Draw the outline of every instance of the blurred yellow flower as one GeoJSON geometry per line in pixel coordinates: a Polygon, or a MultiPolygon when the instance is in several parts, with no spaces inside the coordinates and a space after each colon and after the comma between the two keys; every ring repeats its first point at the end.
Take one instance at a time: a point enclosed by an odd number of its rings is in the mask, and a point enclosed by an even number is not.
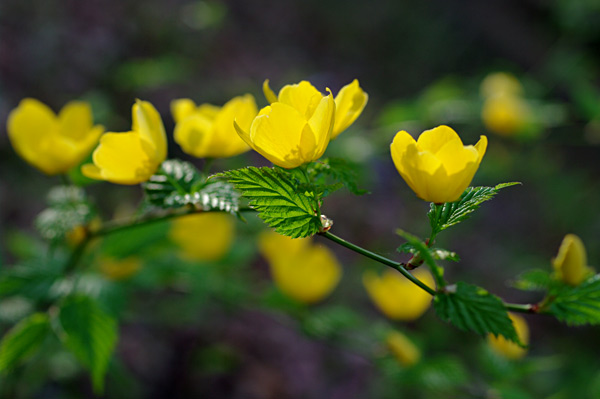
{"type": "Polygon", "coordinates": [[[169,232],[169,237],[181,250],[181,256],[186,259],[196,261],[216,261],[222,258],[230,249],[235,237],[235,222],[232,216],[223,212],[208,212],[187,215],[178,218],[173,221],[169,232]]]}
{"type": "Polygon", "coordinates": [[[386,338],[386,344],[392,353],[403,366],[409,367],[417,363],[421,357],[421,353],[418,347],[407,337],[403,334],[397,331],[391,331],[386,338]]]}
{"type": "MultiPolygon", "coordinates": [[[[343,87],[334,99],[335,105],[334,125],[331,134],[331,139],[335,138],[355,121],[362,112],[368,100],[368,94],[362,90],[357,79],[343,87]]],[[[310,96],[320,94],[309,82],[303,81],[296,85],[290,85],[283,87],[277,97],[269,86],[269,80],[265,80],[263,84],[263,91],[267,99],[271,104],[278,101],[288,103],[291,105],[303,103],[300,107],[310,106],[310,100],[305,99],[301,100],[297,94],[290,94],[290,87],[299,86],[303,85],[310,89],[310,96]]]]}
{"type": "Polygon", "coordinates": [[[97,143],[99,138],[103,131],[103,126],[93,126],[92,110],[87,102],[73,101],[66,104],[57,116],[49,107],[35,99],[27,98],[21,101],[18,107],[11,111],[8,118],[7,125],[8,136],[15,151],[26,161],[48,175],[53,175],[66,172],[83,161],[97,143]]]}
{"type": "MultiPolygon", "coordinates": [[[[499,335],[495,336],[489,333],[488,338],[488,343],[495,352],[509,359],[518,359],[523,357],[527,353],[527,349],[519,346],[519,345],[499,335]]],[[[518,336],[521,342],[527,346],[529,343],[529,330],[526,321],[520,316],[509,312],[509,316],[512,321],[518,336]]]]}
{"type": "Polygon", "coordinates": [[[309,304],[319,302],[331,293],[339,281],[342,271],[341,267],[332,251],[326,247],[312,244],[310,238],[298,239],[292,239],[274,232],[262,233],[259,239],[259,249],[268,261],[274,282],[283,293],[301,302],[309,304]]]}
{"type": "Polygon", "coordinates": [[[99,263],[99,270],[109,279],[115,281],[124,280],[136,274],[142,268],[142,263],[139,258],[133,256],[122,259],[108,258],[101,259],[99,263]]]}
{"type": "Polygon", "coordinates": [[[82,173],[88,177],[120,184],[137,184],[148,180],[156,171],[167,155],[167,142],[164,127],[160,115],[150,102],[137,100],[132,109],[132,116],[133,122],[132,131],[123,133],[105,133],[100,140],[100,144],[93,154],[93,164],[82,165],[82,173]]]}
{"type": "MultiPolygon", "coordinates": [[[[389,318],[395,320],[409,321],[417,319],[431,306],[432,296],[408,280],[398,272],[393,270],[385,270],[381,276],[372,271],[366,272],[363,276],[363,283],[371,299],[383,314],[389,318]]],[[[427,269],[419,268],[413,272],[413,275],[422,281],[428,286],[435,289],[435,284],[432,276],[427,269]]]]}
{"type": "Polygon", "coordinates": [[[416,142],[407,131],[401,131],[397,133],[390,147],[393,161],[399,173],[409,186],[421,199],[436,203],[452,202],[457,200],[471,182],[485,153],[487,146],[487,138],[482,136],[476,145],[464,146],[458,134],[448,126],[441,126],[423,132],[416,142]]]}
{"type": "Polygon", "coordinates": [[[558,255],[552,261],[555,270],[558,278],[569,285],[576,286],[582,282],[592,273],[592,269],[587,264],[587,259],[586,250],[583,243],[579,237],[573,234],[567,234],[564,238],[559,249],[558,255]]]}
{"type": "Polygon", "coordinates": [[[66,233],[65,238],[66,241],[69,246],[74,247],[81,243],[88,235],[90,231],[96,230],[100,228],[102,223],[100,218],[96,217],[90,221],[87,225],[80,225],[76,226],[68,232],[66,233]]]}
{"type": "Polygon", "coordinates": [[[241,138],[251,147],[274,164],[284,168],[294,168],[311,161],[316,160],[322,156],[331,138],[331,132],[334,124],[335,104],[332,94],[324,96],[307,81],[303,81],[298,84],[288,85],[281,89],[278,101],[260,110],[256,118],[252,122],[249,130],[244,130],[236,120],[233,124],[241,138]]]}
{"type": "Polygon", "coordinates": [[[176,123],[174,134],[174,139],[186,153],[199,158],[222,158],[231,157],[250,150],[249,146],[238,135],[233,124],[234,119],[243,131],[249,131],[253,119],[257,116],[258,111],[253,95],[247,94],[233,98],[222,107],[205,104],[198,106],[190,99],[182,99],[174,100],[171,104],[172,115],[176,123]]]}
{"type": "Polygon", "coordinates": [[[485,126],[489,130],[500,135],[507,136],[516,134],[523,130],[523,129],[531,118],[531,110],[527,102],[518,96],[508,95],[498,95],[487,99],[484,103],[482,110],[482,118],[485,126]]]}
{"type": "Polygon", "coordinates": [[[523,88],[520,82],[514,75],[503,72],[496,72],[490,74],[485,77],[480,86],[480,90],[482,97],[489,98],[502,95],[519,96],[523,94],[523,88]]]}

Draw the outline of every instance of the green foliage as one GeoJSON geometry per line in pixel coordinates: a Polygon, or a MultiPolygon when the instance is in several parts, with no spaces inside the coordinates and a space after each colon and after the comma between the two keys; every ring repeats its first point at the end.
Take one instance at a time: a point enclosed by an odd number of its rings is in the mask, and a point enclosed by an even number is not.
{"type": "Polygon", "coordinates": [[[48,262],[44,264],[40,263],[15,266],[3,272],[0,276],[0,297],[6,297],[16,295],[20,295],[31,299],[38,300],[48,297],[50,289],[55,282],[61,275],[59,268],[54,264],[48,262]]]}
{"type": "Polygon", "coordinates": [[[555,316],[559,320],[571,325],[582,325],[587,324],[596,325],[600,324],[600,273],[588,279],[578,286],[572,287],[566,285],[556,290],[552,293],[553,299],[548,308],[548,312],[555,316]]]}
{"type": "Polygon", "coordinates": [[[459,200],[451,203],[439,204],[431,203],[428,215],[433,235],[435,235],[442,231],[467,219],[471,213],[478,209],[480,204],[491,199],[497,194],[500,189],[516,185],[521,183],[515,182],[499,184],[494,187],[470,187],[466,189],[459,200]]]}
{"type": "Polygon", "coordinates": [[[52,188],[47,196],[47,200],[49,207],[40,213],[35,220],[35,224],[41,235],[48,240],[60,240],[64,238],[66,234],[76,227],[88,224],[96,214],[95,210],[87,199],[84,191],[80,188],[72,186],[60,186],[52,188]]]}
{"type": "Polygon", "coordinates": [[[358,182],[357,172],[359,167],[355,164],[343,159],[337,158],[328,158],[309,164],[308,169],[308,173],[312,181],[321,186],[325,196],[345,186],[352,194],[361,195],[368,193],[368,191],[358,188],[357,180],[358,182]],[[328,183],[328,178],[333,179],[333,183],[328,183]]]}
{"type": "Polygon", "coordinates": [[[0,343],[0,372],[4,372],[12,369],[19,363],[35,353],[42,343],[50,330],[50,324],[48,316],[43,313],[36,313],[23,320],[15,326],[5,335],[0,343]]]}
{"type": "Polygon", "coordinates": [[[501,335],[509,340],[520,343],[515,329],[509,317],[502,301],[482,288],[462,282],[458,282],[452,291],[449,286],[446,294],[437,294],[434,299],[434,307],[439,317],[448,322],[465,331],[473,331],[483,336],[489,333],[496,335],[501,335]]]}
{"type": "Polygon", "coordinates": [[[153,205],[162,208],[174,208],[191,205],[206,211],[216,210],[237,213],[239,207],[238,203],[239,195],[230,184],[218,179],[212,179],[206,180],[192,164],[178,160],[166,160],[161,166],[160,170],[149,179],[143,186],[148,202],[153,205]]]}
{"type": "Polygon", "coordinates": [[[512,284],[515,288],[526,291],[542,291],[556,285],[556,283],[552,278],[551,273],[545,270],[539,269],[534,269],[527,271],[518,276],[517,280],[512,284]]]}
{"type": "Polygon", "coordinates": [[[61,306],[59,317],[63,331],[62,338],[65,346],[90,370],[95,392],[102,393],[104,384],[104,376],[117,341],[117,324],[115,320],[101,309],[91,298],[82,296],[68,298],[61,306]]]}
{"type": "MultiPolygon", "coordinates": [[[[454,252],[447,250],[439,248],[430,248],[429,251],[434,260],[448,260],[456,262],[460,261],[459,256],[454,252]]],[[[399,253],[403,253],[414,254],[418,253],[419,251],[413,244],[406,242],[400,246],[396,249],[399,253]]]]}
{"type": "Polygon", "coordinates": [[[322,224],[318,213],[319,207],[318,198],[314,191],[302,190],[298,181],[289,173],[279,168],[257,167],[248,167],[241,169],[227,171],[222,174],[240,191],[244,197],[250,199],[250,205],[259,212],[259,217],[280,234],[295,238],[312,236],[320,231],[322,224]]]}

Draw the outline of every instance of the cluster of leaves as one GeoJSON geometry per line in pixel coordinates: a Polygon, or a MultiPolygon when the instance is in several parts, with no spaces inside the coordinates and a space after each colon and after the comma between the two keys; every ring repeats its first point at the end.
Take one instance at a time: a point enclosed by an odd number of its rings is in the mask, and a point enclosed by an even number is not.
{"type": "Polygon", "coordinates": [[[347,187],[351,192],[365,193],[357,188],[356,175],[352,165],[343,161],[332,159],[327,159],[320,162],[314,162],[305,167],[288,170],[277,167],[249,167],[225,172],[219,175],[224,177],[250,201],[249,205],[258,212],[260,218],[279,233],[294,238],[309,237],[322,231],[324,227],[321,220],[320,206],[323,198],[340,188],[347,187]]]}
{"type": "Polygon", "coordinates": [[[50,241],[56,241],[63,240],[68,233],[78,226],[86,226],[96,216],[97,212],[86,196],[84,190],[78,187],[70,186],[58,186],[49,191],[47,198],[48,207],[36,217],[35,224],[41,235],[46,239],[50,241]]]}
{"type": "Polygon", "coordinates": [[[152,205],[163,209],[174,208],[191,205],[204,211],[223,211],[235,214],[239,211],[239,193],[233,189],[232,185],[218,178],[207,179],[190,163],[178,160],[166,160],[162,165],[159,171],[148,180],[143,186],[147,201],[152,205]]]}
{"type": "Polygon", "coordinates": [[[569,325],[600,325],[600,274],[590,276],[580,284],[576,286],[568,285],[554,278],[551,272],[539,269],[534,269],[522,274],[514,284],[516,288],[528,291],[545,291],[545,296],[539,305],[539,312],[551,314],[559,320],[569,325]]]}

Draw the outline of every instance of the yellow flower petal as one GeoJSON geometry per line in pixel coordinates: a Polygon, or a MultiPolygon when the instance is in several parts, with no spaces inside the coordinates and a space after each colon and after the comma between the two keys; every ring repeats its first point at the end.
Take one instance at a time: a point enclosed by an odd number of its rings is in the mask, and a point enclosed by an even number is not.
{"type": "Polygon", "coordinates": [[[300,83],[285,86],[279,91],[278,101],[294,108],[307,119],[309,119],[321,101],[323,96],[309,81],[301,81],[300,83]]]}
{"type": "Polygon", "coordinates": [[[413,342],[403,334],[397,331],[391,331],[386,338],[386,344],[390,350],[401,364],[406,367],[409,367],[417,363],[421,357],[421,352],[413,342]]]}
{"type": "Polygon", "coordinates": [[[206,156],[210,132],[213,125],[212,121],[199,114],[196,113],[177,123],[174,130],[174,139],[176,143],[180,145],[183,151],[188,154],[201,158],[206,156]]]}
{"type": "Polygon", "coordinates": [[[358,117],[362,112],[368,101],[368,95],[360,88],[358,80],[356,78],[353,82],[343,87],[335,98],[336,109],[335,118],[335,124],[332,133],[332,139],[336,138],[339,134],[348,128],[358,117]]]}
{"type": "Polygon", "coordinates": [[[312,137],[314,142],[314,135],[310,130],[307,120],[294,108],[284,103],[277,102],[263,109],[269,113],[262,113],[254,119],[250,131],[250,139],[254,149],[270,161],[275,164],[285,168],[293,168],[312,160],[310,156],[314,154],[314,148],[307,148],[307,141],[312,137]]]}
{"type": "MultiPolygon", "coordinates": [[[[432,299],[431,295],[421,289],[404,277],[398,272],[391,270],[387,270],[380,276],[372,272],[368,272],[363,275],[363,283],[369,296],[382,313],[389,318],[395,320],[403,320],[408,321],[417,319],[429,308],[432,299]]],[[[426,269],[418,269],[412,274],[422,281],[428,286],[435,289],[434,279],[426,269]]]]}
{"type": "Polygon", "coordinates": [[[128,185],[137,184],[148,180],[157,169],[159,164],[154,160],[155,150],[151,144],[137,132],[129,132],[125,133],[107,133],[102,136],[100,140],[100,144],[94,152],[93,157],[94,164],[97,169],[86,166],[82,167],[82,173],[91,178],[97,178],[98,174],[105,180],[115,183],[128,185]]]}
{"type": "Polygon", "coordinates": [[[214,212],[208,212],[189,215],[178,218],[173,221],[169,234],[170,239],[181,248],[181,256],[186,259],[197,261],[217,261],[227,254],[232,245],[235,235],[235,224],[232,216],[226,213],[214,212]]]}
{"type": "Polygon", "coordinates": [[[328,296],[338,283],[341,276],[341,267],[332,252],[327,248],[323,246],[310,246],[297,253],[292,257],[280,258],[276,258],[270,261],[271,272],[275,283],[280,290],[285,294],[301,302],[310,304],[318,302],[328,296]]]}
{"type": "Polygon", "coordinates": [[[140,259],[134,256],[121,259],[105,258],[100,261],[99,266],[100,271],[109,279],[115,281],[119,281],[127,279],[136,274],[142,268],[142,263],[140,259]]]}
{"type": "Polygon", "coordinates": [[[266,79],[263,84],[263,92],[265,96],[265,97],[270,104],[278,101],[277,97],[269,85],[269,79],[266,79]]]}
{"type": "Polygon", "coordinates": [[[552,263],[558,278],[568,284],[574,286],[581,284],[593,271],[587,266],[587,256],[585,246],[579,237],[573,234],[567,234],[562,241],[558,254],[552,263]]]}
{"type": "Polygon", "coordinates": [[[259,235],[258,246],[261,253],[269,262],[274,262],[282,259],[284,260],[295,256],[309,247],[311,242],[310,238],[299,238],[293,239],[275,232],[275,231],[262,232],[260,236],[259,235]]]}
{"type": "MultiPolygon", "coordinates": [[[[508,340],[502,336],[495,336],[489,333],[488,338],[488,342],[491,348],[497,353],[509,359],[515,360],[523,357],[527,353],[527,349],[519,346],[518,344],[508,340]]],[[[529,344],[529,330],[526,322],[522,317],[509,312],[509,316],[512,321],[518,336],[521,342],[526,345],[529,344]]]]}
{"type": "Polygon", "coordinates": [[[481,95],[486,98],[502,95],[506,95],[517,96],[523,94],[523,87],[517,78],[513,75],[502,72],[497,72],[488,75],[482,82],[480,87],[481,95]]]}
{"type": "Polygon", "coordinates": [[[100,126],[92,127],[92,120],[91,111],[88,104],[81,102],[71,102],[65,106],[58,117],[45,105],[35,99],[24,99],[17,108],[10,113],[7,125],[8,134],[15,151],[25,160],[45,173],[51,175],[59,173],[64,173],[81,162],[89,153],[97,142],[99,136],[104,129],[100,126]]]}
{"type": "Polygon", "coordinates": [[[315,137],[314,145],[315,145],[312,155],[310,156],[311,160],[315,160],[321,157],[326,149],[331,137],[336,107],[332,94],[331,93],[327,96],[322,98],[319,104],[315,110],[312,116],[308,121],[311,131],[315,137]]]}
{"type": "Polygon", "coordinates": [[[192,115],[196,112],[196,104],[190,99],[176,99],[171,102],[171,111],[174,121],[177,123],[181,122],[188,117],[192,115]]]}
{"type": "Polygon", "coordinates": [[[167,146],[166,135],[160,115],[151,103],[146,101],[136,100],[136,102],[133,106],[132,113],[133,126],[132,130],[138,132],[155,150],[155,154],[151,157],[159,164],[163,162],[166,158],[167,152],[167,146]]]}
{"type": "Polygon", "coordinates": [[[474,175],[478,168],[487,147],[487,140],[484,135],[475,146],[464,146],[456,132],[447,126],[441,126],[436,128],[423,132],[416,142],[407,132],[401,131],[397,133],[390,147],[392,159],[399,173],[419,198],[436,203],[452,202],[457,200],[471,182],[474,175]]]}

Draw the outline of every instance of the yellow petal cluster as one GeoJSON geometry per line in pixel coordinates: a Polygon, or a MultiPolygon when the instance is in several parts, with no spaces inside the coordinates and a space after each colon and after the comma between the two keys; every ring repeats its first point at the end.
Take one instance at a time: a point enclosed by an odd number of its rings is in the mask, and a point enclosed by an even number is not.
{"type": "Polygon", "coordinates": [[[182,99],[174,100],[171,104],[171,111],[176,124],[174,132],[174,139],[186,153],[199,158],[225,158],[234,156],[250,150],[248,144],[240,138],[234,127],[233,123],[234,119],[243,131],[248,131],[258,111],[254,96],[248,94],[233,98],[221,107],[205,104],[198,106],[190,99],[182,99]]]}
{"type": "Polygon", "coordinates": [[[449,127],[444,125],[422,132],[417,141],[406,131],[401,131],[397,133],[390,147],[393,161],[399,173],[416,195],[423,200],[438,203],[452,202],[457,200],[471,182],[478,168],[487,148],[487,138],[482,136],[476,145],[464,146],[458,134],[449,127]]]}
{"type": "Polygon", "coordinates": [[[99,268],[102,273],[107,278],[114,281],[121,281],[133,276],[141,269],[142,263],[139,258],[132,256],[123,259],[107,258],[102,259],[99,264],[99,268]]]}
{"type": "Polygon", "coordinates": [[[558,254],[552,262],[558,278],[569,285],[576,286],[582,282],[592,273],[592,269],[587,264],[587,259],[586,250],[582,241],[579,237],[573,234],[567,234],[564,238],[560,246],[558,254]]]}
{"type": "MultiPolygon", "coordinates": [[[[387,270],[380,276],[373,271],[367,272],[363,275],[363,283],[372,301],[385,316],[393,320],[411,321],[420,317],[429,307],[431,303],[432,296],[408,280],[398,272],[393,270],[387,270]]],[[[420,268],[414,271],[413,275],[422,281],[428,286],[435,289],[435,284],[432,276],[428,270],[420,268]]]]}
{"type": "Polygon", "coordinates": [[[235,236],[235,224],[232,216],[228,214],[220,212],[208,212],[188,215],[175,219],[172,223],[169,232],[169,237],[181,250],[181,256],[185,259],[196,261],[217,261],[227,254],[231,247],[235,236]]]}
{"type": "MultiPolygon", "coordinates": [[[[488,343],[493,350],[500,355],[513,360],[521,358],[527,353],[527,349],[522,347],[500,335],[496,336],[489,334],[488,337],[488,343]]],[[[529,345],[529,329],[527,324],[523,317],[512,313],[508,313],[510,318],[521,342],[525,345],[529,345]]]]}
{"type": "Polygon", "coordinates": [[[67,103],[57,115],[47,106],[39,101],[31,98],[26,98],[10,113],[7,124],[8,135],[14,149],[26,161],[48,175],[53,175],[66,172],[83,161],[97,143],[99,138],[103,131],[103,126],[93,126],[93,121],[91,108],[87,102],[74,101],[67,103]]]}
{"type": "Polygon", "coordinates": [[[129,185],[136,184],[146,181],[154,174],[167,155],[167,143],[165,131],[160,115],[153,105],[148,102],[139,100],[132,106],[132,131],[121,133],[106,132],[100,139],[100,144],[93,154],[93,164],[83,165],[82,170],[83,174],[90,178],[109,181],[113,183],[129,185]]]}
{"type": "Polygon", "coordinates": [[[396,358],[400,364],[406,367],[409,367],[417,363],[421,357],[421,353],[418,347],[406,336],[398,331],[394,330],[387,334],[386,339],[386,343],[389,349],[396,358]]]}
{"type": "Polygon", "coordinates": [[[532,117],[532,112],[528,103],[522,96],[523,89],[519,81],[512,75],[500,72],[488,75],[481,83],[481,93],[484,98],[484,102],[481,115],[484,124],[488,130],[503,136],[511,136],[520,133],[526,126],[532,117]]]}
{"type": "Polygon", "coordinates": [[[342,271],[341,267],[334,254],[327,247],[312,244],[310,238],[298,239],[292,239],[274,232],[268,232],[261,235],[259,239],[259,250],[268,261],[273,279],[276,285],[284,294],[301,302],[309,304],[321,301],[333,291],[339,281],[342,271]]]}
{"type": "Polygon", "coordinates": [[[286,168],[294,168],[308,162],[316,160],[322,156],[330,140],[336,137],[358,117],[366,104],[368,97],[360,87],[357,80],[344,87],[334,99],[332,94],[324,95],[308,81],[284,86],[277,95],[269,88],[268,80],[263,83],[263,90],[267,99],[271,104],[261,110],[248,129],[244,129],[236,119],[235,126],[241,138],[250,146],[274,164],[286,168]]]}

